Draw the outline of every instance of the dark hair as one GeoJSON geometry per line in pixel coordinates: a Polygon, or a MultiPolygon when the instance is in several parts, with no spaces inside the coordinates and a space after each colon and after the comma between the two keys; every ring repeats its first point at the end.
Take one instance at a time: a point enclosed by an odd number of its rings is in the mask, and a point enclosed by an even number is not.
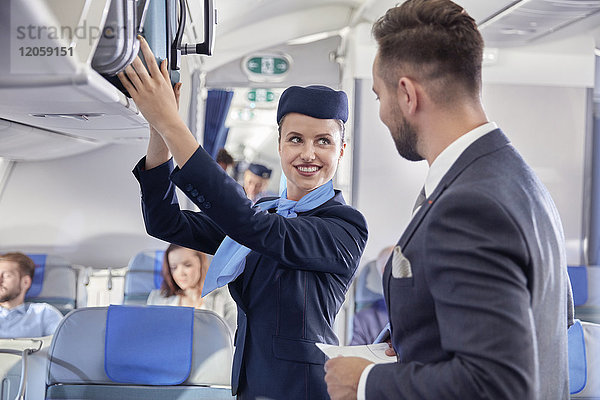
{"type": "MultiPolygon", "coordinates": [[[[162,271],[163,281],[161,285],[161,296],[167,297],[180,294],[184,291],[177,285],[172,275],[168,260],[168,257],[171,251],[181,248],[186,248],[175,244],[170,244],[166,250],[164,254],[163,262],[162,267],[162,271]]],[[[207,261],[207,257],[205,253],[195,250],[191,249],[200,260],[201,268],[207,261]]],[[[203,279],[202,271],[201,270],[200,279],[203,279]]]]}
{"type": "Polygon", "coordinates": [[[419,80],[431,90],[434,101],[446,103],[454,99],[455,94],[466,94],[478,97],[481,85],[481,68],[484,42],[473,18],[469,16],[463,8],[449,0],[408,0],[400,5],[390,9],[373,24],[372,32],[378,44],[378,71],[387,86],[397,87],[400,71],[405,75],[419,80]]]}
{"type": "MultiPolygon", "coordinates": [[[[342,145],[345,141],[345,124],[342,120],[336,119],[335,120],[338,124],[340,128],[341,143],[342,145]]],[[[287,114],[286,113],[281,119],[278,124],[278,141],[280,141],[281,137],[281,131],[283,123],[287,114]]]]}
{"type": "Polygon", "coordinates": [[[223,148],[221,148],[218,152],[216,158],[216,162],[218,163],[222,163],[226,165],[230,165],[234,163],[234,160],[232,156],[223,148]]]}
{"type": "Polygon", "coordinates": [[[0,255],[0,261],[7,261],[16,262],[19,267],[20,276],[22,277],[26,275],[29,275],[33,281],[35,269],[35,264],[33,260],[25,254],[18,252],[10,252],[0,255]]]}

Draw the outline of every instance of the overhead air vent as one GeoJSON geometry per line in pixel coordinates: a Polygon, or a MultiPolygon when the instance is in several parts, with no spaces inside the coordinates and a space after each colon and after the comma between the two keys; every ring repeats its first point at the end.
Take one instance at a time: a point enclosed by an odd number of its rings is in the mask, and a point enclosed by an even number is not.
{"type": "Polygon", "coordinates": [[[496,47],[527,44],[534,40],[588,17],[600,11],[600,0],[522,0],[480,22],[479,26],[487,45],[496,47]]]}

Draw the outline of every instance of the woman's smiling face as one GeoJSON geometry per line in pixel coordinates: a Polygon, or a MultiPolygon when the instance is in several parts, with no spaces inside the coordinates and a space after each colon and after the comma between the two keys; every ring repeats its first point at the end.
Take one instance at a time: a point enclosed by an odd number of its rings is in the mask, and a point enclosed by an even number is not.
{"type": "Polygon", "coordinates": [[[345,146],[341,139],[341,125],[339,121],[332,119],[320,119],[297,113],[289,113],[282,119],[279,143],[279,151],[283,171],[287,179],[287,198],[291,200],[298,200],[308,193],[332,179],[336,171],[338,163],[343,154],[345,146]]]}

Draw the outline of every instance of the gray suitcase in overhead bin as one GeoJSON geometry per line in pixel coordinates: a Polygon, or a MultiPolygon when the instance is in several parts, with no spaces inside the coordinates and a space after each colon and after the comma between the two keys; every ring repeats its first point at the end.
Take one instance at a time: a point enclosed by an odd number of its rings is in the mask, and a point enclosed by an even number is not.
{"type": "Polygon", "coordinates": [[[92,60],[92,68],[102,75],[113,76],[122,70],[134,60],[138,53],[139,47],[139,43],[136,38],[139,28],[137,14],[137,4],[136,0],[112,0],[110,6],[105,25],[102,30],[102,34],[92,60]]]}
{"type": "MultiPolygon", "coordinates": [[[[167,58],[169,49],[177,28],[177,0],[112,0],[103,33],[92,61],[92,67],[112,84],[126,95],[131,97],[116,75],[134,60],[139,51],[139,42],[136,37],[138,33],[145,37],[156,58],[158,63],[167,58]]],[[[169,64],[169,69],[172,85],[180,80],[179,71],[173,71],[169,64]]],[[[145,61],[140,51],[140,57],[145,65],[145,61]]]]}

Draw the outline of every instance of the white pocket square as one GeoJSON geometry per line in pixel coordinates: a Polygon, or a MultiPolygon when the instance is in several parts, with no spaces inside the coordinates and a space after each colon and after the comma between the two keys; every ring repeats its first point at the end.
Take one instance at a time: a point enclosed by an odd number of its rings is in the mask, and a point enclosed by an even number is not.
{"type": "Polygon", "coordinates": [[[412,278],[412,270],[410,262],[403,254],[401,250],[400,246],[395,246],[393,251],[392,260],[392,276],[397,279],[406,278],[412,278]]]}

